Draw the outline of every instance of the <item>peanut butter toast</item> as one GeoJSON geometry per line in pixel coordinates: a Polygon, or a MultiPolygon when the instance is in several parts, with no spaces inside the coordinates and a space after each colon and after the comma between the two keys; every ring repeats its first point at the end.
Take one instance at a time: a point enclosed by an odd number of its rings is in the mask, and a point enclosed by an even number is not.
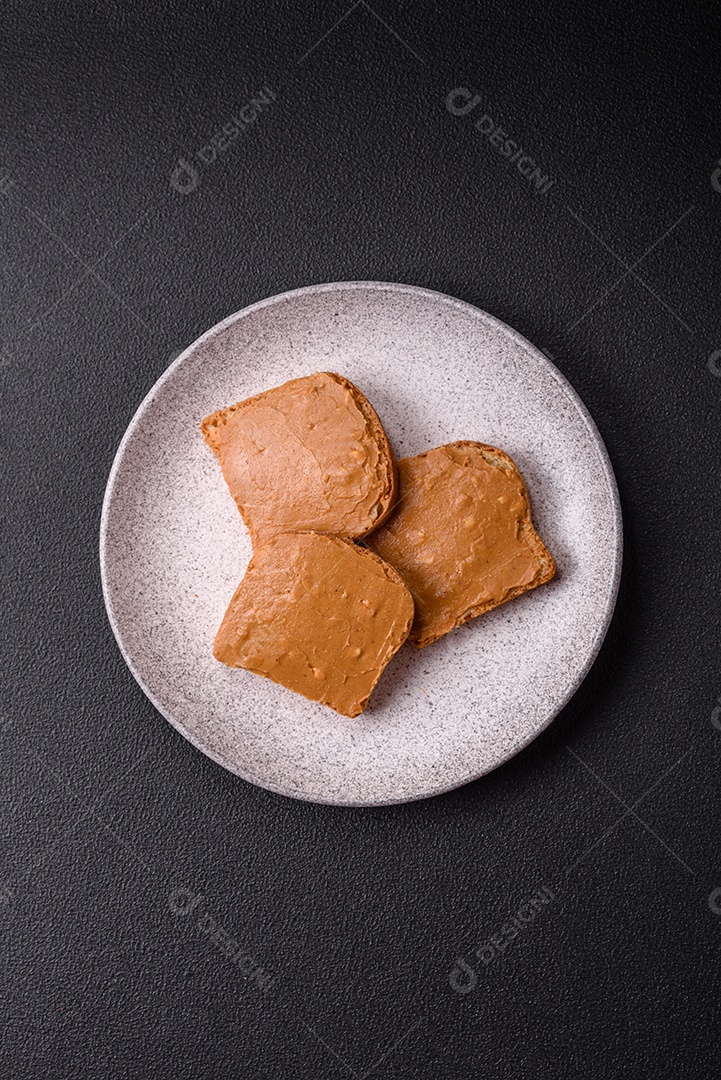
{"type": "Polygon", "coordinates": [[[379,557],[345,539],[311,532],[277,534],[254,553],[245,575],[231,601],[215,639],[214,656],[225,665],[250,670],[351,718],[361,714],[386,665],[408,636],[413,619],[413,598],[398,573],[379,557]]]}
{"type": "Polygon", "coordinates": [[[409,639],[417,648],[428,645],[461,624],[551,579],[555,573],[555,563],[532,524],[528,493],[521,474],[509,456],[497,448],[468,440],[444,445],[399,462],[400,500],[390,519],[366,541],[367,546],[398,570],[414,596],[415,616],[409,639]]]}
{"type": "Polygon", "coordinates": [[[395,463],[389,442],[377,414],[359,389],[339,374],[324,372],[291,381],[208,416],[202,423],[203,436],[217,457],[231,493],[250,532],[254,547],[278,532],[318,531],[350,539],[362,538],[385,520],[395,500],[397,483],[395,463]]]}

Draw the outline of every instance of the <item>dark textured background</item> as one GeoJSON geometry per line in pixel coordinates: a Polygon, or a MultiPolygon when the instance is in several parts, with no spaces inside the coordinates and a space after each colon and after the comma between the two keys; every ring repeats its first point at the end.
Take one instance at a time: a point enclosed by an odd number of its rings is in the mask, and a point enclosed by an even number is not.
{"type": "Polygon", "coordinates": [[[28,1],[6,5],[0,52],[3,124],[0,162],[3,620],[1,669],[0,1074],[3,1078],[211,1077],[466,1080],[526,1077],[718,1077],[721,934],[719,585],[721,356],[718,29],[705,6],[527,4],[327,3],[49,5],[28,1]],[[586,401],[606,441],[618,477],[626,519],[625,569],[617,611],[604,650],[582,689],[546,735],[496,774],[429,802],[371,811],[300,804],[253,788],[207,761],[154,712],[124,666],[104,614],[97,559],[98,514],[113,454],[138,403],[180,348],[224,316],[266,295],[315,282],[366,278],[415,283],[457,295],[504,319],[549,353],[586,401]],[[485,112],[554,179],[544,195],[473,126],[485,112]],[[265,86],[277,97],[209,166],[196,152],[265,86]],[[475,954],[544,885],[555,897],[487,964],[475,954]],[[212,940],[213,918],[274,978],[265,991],[212,940]],[[198,165],[198,186],[183,196],[169,185],[179,157],[198,165]],[[455,86],[480,94],[477,112],[454,117],[444,101],[455,86]],[[193,914],[171,911],[179,886],[204,898],[193,914]],[[466,994],[448,982],[459,958],[476,973],[466,994]]]}

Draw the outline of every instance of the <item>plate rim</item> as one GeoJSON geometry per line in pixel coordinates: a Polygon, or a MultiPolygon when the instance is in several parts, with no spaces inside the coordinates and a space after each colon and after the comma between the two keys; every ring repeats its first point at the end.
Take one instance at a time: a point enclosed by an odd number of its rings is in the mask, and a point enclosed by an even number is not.
{"type": "Polygon", "coordinates": [[[275,294],[245,306],[212,326],[184,349],[154,382],[134,412],[115,453],[104,492],[100,521],[99,556],[102,591],[107,616],[120,652],[134,679],[158,713],[198,750],[226,770],[261,789],[302,801],[320,804],[361,808],[405,804],[445,794],[481,778],[508,762],[545,731],[565,707],[583,683],[598,655],[611,623],[617,600],[623,561],[623,518],[617,482],[605,443],[589,411],[573,386],[545,353],[507,323],[474,304],[434,289],[402,283],[365,280],[348,280],[305,286],[275,294]],[[584,662],[566,691],[552,706],[547,717],[530,734],[526,733],[496,762],[449,783],[440,783],[428,791],[388,798],[364,800],[335,798],[323,793],[289,790],[240,770],[221,754],[204,745],[162,706],[146,684],[124,647],[121,631],[112,606],[107,577],[107,551],[110,509],[121,463],[128,445],[155,395],[194,350],[235,323],[263,308],[297,297],[349,289],[409,293],[439,300],[493,326],[512,338],[524,352],[551,375],[581,416],[598,455],[611,500],[614,542],[612,575],[604,611],[584,662]]]}

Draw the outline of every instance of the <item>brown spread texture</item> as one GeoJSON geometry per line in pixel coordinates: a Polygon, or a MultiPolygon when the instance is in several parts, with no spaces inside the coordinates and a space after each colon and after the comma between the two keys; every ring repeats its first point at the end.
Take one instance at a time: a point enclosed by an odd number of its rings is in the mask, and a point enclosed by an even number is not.
{"type": "Polygon", "coordinates": [[[387,523],[367,539],[368,546],[399,571],[412,593],[415,604],[415,617],[409,640],[418,647],[425,646],[465,622],[551,579],[555,572],[555,563],[532,525],[529,501],[524,481],[510,457],[498,449],[471,441],[458,441],[398,462],[400,489],[399,504],[387,523]]]}
{"type": "Polygon", "coordinates": [[[398,573],[374,554],[340,538],[311,532],[277,534],[254,553],[245,575],[232,600],[215,639],[214,654],[223,664],[248,669],[351,718],[360,715],[385,667],[408,635],[413,618],[413,598],[398,573]]]}
{"type": "Polygon", "coordinates": [[[316,531],[353,539],[366,535],[386,518],[396,497],[396,473],[392,452],[379,418],[363,394],[341,375],[325,372],[294,380],[213,414],[202,422],[203,436],[218,458],[226,481],[250,532],[254,546],[278,532],[316,531]]]}

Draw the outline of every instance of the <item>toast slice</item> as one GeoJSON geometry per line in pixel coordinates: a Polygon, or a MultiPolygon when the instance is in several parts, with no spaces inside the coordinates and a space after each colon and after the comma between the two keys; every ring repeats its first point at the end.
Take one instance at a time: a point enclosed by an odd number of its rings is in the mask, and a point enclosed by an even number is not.
{"type": "Polygon", "coordinates": [[[527,489],[520,473],[509,455],[496,448],[468,440],[441,446],[399,462],[400,500],[388,522],[367,539],[367,546],[398,570],[412,593],[415,604],[415,617],[409,640],[417,647],[428,645],[461,624],[551,579],[555,573],[555,562],[533,526],[527,489]]]}
{"type": "Polygon", "coordinates": [[[351,718],[361,714],[383,670],[407,637],[413,620],[413,598],[399,574],[376,555],[342,538],[306,532],[277,534],[254,553],[244,577],[232,599],[214,641],[214,656],[224,664],[250,670],[351,718]]]}
{"type": "Polygon", "coordinates": [[[231,493],[247,525],[254,547],[278,532],[318,531],[352,539],[363,537],[385,520],[396,498],[397,476],[391,447],[377,414],[359,389],[339,374],[324,372],[291,381],[210,415],[201,422],[204,438],[217,457],[231,493]]]}

